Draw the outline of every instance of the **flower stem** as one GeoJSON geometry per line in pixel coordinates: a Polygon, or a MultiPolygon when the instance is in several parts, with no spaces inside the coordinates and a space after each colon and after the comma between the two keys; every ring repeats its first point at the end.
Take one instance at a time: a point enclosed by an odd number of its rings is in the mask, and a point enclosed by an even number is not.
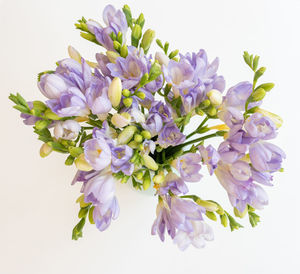
{"type": "Polygon", "coordinates": [[[198,133],[198,132],[204,125],[208,120],[209,118],[207,115],[206,117],[201,123],[196,130],[188,135],[187,135],[186,139],[187,139],[198,133]]]}

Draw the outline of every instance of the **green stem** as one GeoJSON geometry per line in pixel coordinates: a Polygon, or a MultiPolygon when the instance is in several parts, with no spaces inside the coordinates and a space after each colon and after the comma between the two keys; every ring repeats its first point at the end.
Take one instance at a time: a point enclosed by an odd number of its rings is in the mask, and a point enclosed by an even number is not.
{"type": "Polygon", "coordinates": [[[218,131],[212,134],[207,135],[193,140],[187,142],[183,144],[178,146],[178,147],[182,148],[188,145],[198,142],[211,138],[215,137],[222,136],[223,132],[224,131],[218,131]]]}
{"type": "Polygon", "coordinates": [[[187,136],[186,139],[188,139],[194,135],[198,133],[198,132],[208,120],[209,118],[207,115],[206,117],[201,123],[196,130],[187,136]]]}

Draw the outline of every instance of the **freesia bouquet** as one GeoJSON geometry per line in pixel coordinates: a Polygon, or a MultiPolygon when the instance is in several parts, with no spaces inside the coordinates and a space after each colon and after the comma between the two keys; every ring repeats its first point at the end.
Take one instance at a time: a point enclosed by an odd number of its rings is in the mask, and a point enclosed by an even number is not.
{"type": "Polygon", "coordinates": [[[259,57],[244,52],[244,60],[254,73],[253,82],[241,82],[225,91],[225,79],[217,73],[219,62],[217,58],[210,62],[203,48],[196,53],[180,54],[178,50],[169,51],[169,44],[157,39],[156,43],[161,49],[153,55],[148,53],[155,36],[154,30],[148,29],[143,32],[145,20],[142,13],[135,20],[126,4],[122,10],[117,10],[111,5],[107,5],[103,13],[104,26],[93,20],[80,19],[75,25],[83,38],[97,44],[102,53],[96,53],[96,63],[85,60],[72,46],[68,49],[70,57],[57,62],[55,70],[49,70],[38,74],[38,86],[47,101],[27,101],[19,94],[8,97],[15,103],[14,108],[20,111],[26,125],[33,125],[34,131],[43,143],[40,150],[41,157],[45,157],[53,151],[67,154],[65,165],[75,165],[78,170],[72,183],[82,182],[81,196],[77,200],[80,206],[78,216],[80,220],[73,230],[72,238],[76,240],[82,236],[82,231],[87,219],[101,231],[106,230],[119,213],[119,206],[115,193],[115,184],[131,182],[136,190],[146,190],[152,186],[158,199],[155,220],[152,227],[152,234],[158,234],[163,242],[167,232],[182,251],[191,244],[199,248],[204,246],[205,242],[213,239],[213,231],[206,221],[220,219],[221,224],[234,230],[243,227],[235,220],[247,216],[253,228],[259,221],[259,217],[255,212],[268,204],[268,198],[263,186],[272,186],[273,174],[282,170],[281,164],[285,154],[281,149],[268,141],[275,138],[282,122],[280,117],[261,108],[262,100],[273,87],[272,83],[256,84],[265,71],[265,67],[258,67],[259,57]],[[232,216],[219,203],[204,198],[206,194],[188,194],[188,184],[197,184],[203,179],[200,173],[202,166],[206,166],[210,175],[214,175],[226,191],[233,209],[232,216]],[[220,138],[220,145],[216,147],[206,143],[209,138],[220,138]],[[187,124],[201,119],[192,132],[187,132],[187,124]],[[132,44],[127,43],[129,35],[132,44]]]}

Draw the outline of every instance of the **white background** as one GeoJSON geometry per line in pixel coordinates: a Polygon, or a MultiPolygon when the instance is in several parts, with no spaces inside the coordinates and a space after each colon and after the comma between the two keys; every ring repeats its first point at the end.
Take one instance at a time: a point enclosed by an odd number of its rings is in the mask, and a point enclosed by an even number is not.
{"type": "MultiPolygon", "coordinates": [[[[265,99],[264,107],[281,115],[285,122],[276,141],[287,153],[287,159],[284,163],[285,172],[275,176],[275,186],[267,189],[271,203],[260,213],[262,221],[257,228],[252,229],[246,219],[243,223],[245,228],[232,233],[217,223],[207,221],[214,227],[215,241],[208,243],[205,249],[199,250],[191,247],[185,252],[180,252],[169,239],[164,244],[155,236],[149,234],[155,216],[156,198],[147,194],[137,192],[127,185],[119,185],[117,191],[121,212],[120,216],[107,231],[102,233],[88,223],[84,229],[84,238],[77,241],[71,241],[71,230],[77,222],[78,205],[74,203],[79,194],[80,185],[69,186],[76,169],[64,166],[64,156],[53,154],[45,159],[41,159],[38,152],[41,144],[32,133],[31,127],[25,127],[7,97],[10,92],[21,92],[27,100],[43,99],[36,86],[36,76],[38,72],[54,68],[56,61],[67,56],[67,47],[70,43],[89,59],[102,49],[80,38],[79,31],[75,30],[73,23],[83,15],[87,18],[101,19],[102,10],[109,1],[64,1],[60,0],[42,1],[1,0],[0,9],[0,24],[1,134],[0,243],[0,274],[101,273],[107,274],[130,273],[222,273],[263,274],[300,273],[299,204],[299,118],[299,77],[300,45],[299,41],[300,13],[300,1],[285,0],[255,1],[228,0],[224,1],[161,1],[127,1],[135,15],[142,11],[145,15],[147,28],[155,29],[158,37],[169,41],[171,49],[179,48],[182,53],[205,48],[211,60],[216,56],[220,56],[220,71],[227,81],[227,88],[240,81],[251,80],[252,74],[243,62],[242,56],[243,50],[261,55],[261,65],[268,67],[263,80],[276,82],[276,87],[265,99]]],[[[193,186],[192,190],[205,198],[217,200],[228,208],[229,204],[225,192],[214,178],[206,176],[200,183],[193,186]]],[[[124,1],[110,1],[117,7],[123,7],[124,1]]]]}

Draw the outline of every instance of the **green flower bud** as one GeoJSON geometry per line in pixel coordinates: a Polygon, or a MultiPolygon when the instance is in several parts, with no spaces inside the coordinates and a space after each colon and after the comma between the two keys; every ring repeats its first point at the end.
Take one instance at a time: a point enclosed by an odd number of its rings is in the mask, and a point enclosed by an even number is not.
{"type": "Polygon", "coordinates": [[[143,162],[144,160],[144,165],[148,168],[155,171],[158,169],[158,166],[154,159],[147,154],[143,154],[142,156],[143,162]]]}
{"type": "Polygon", "coordinates": [[[39,101],[33,101],[33,109],[37,110],[41,112],[44,112],[47,108],[47,107],[43,102],[39,101]]]}
{"type": "Polygon", "coordinates": [[[141,92],[137,92],[136,95],[138,97],[143,100],[145,99],[145,93],[141,92]]]}
{"type": "Polygon", "coordinates": [[[116,63],[116,59],[121,56],[117,53],[113,51],[108,51],[107,50],[106,55],[111,63],[116,63]]]}
{"type": "Polygon", "coordinates": [[[153,42],[155,35],[155,31],[150,29],[149,29],[144,33],[141,43],[141,48],[143,48],[145,53],[145,55],[148,51],[150,47],[152,42],[153,42]]]}
{"type": "Polygon", "coordinates": [[[250,101],[248,102],[253,102],[262,100],[265,96],[266,95],[266,91],[262,88],[259,88],[257,89],[253,92],[252,93],[248,100],[250,101]]]}
{"type": "Polygon", "coordinates": [[[139,87],[140,86],[144,86],[148,81],[149,77],[148,73],[145,73],[142,77],[140,81],[139,87]]]}
{"type": "Polygon", "coordinates": [[[142,170],[139,170],[135,175],[135,176],[137,179],[138,180],[142,180],[144,176],[144,174],[142,170]]]}
{"type": "Polygon", "coordinates": [[[65,165],[70,166],[74,163],[75,158],[71,155],[69,155],[65,161],[65,165]]]}
{"type": "Polygon", "coordinates": [[[98,43],[96,39],[94,34],[82,32],[80,34],[81,37],[89,41],[96,43],[98,43]]]}
{"type": "Polygon", "coordinates": [[[121,48],[121,44],[117,41],[114,41],[113,44],[115,50],[119,52],[120,52],[121,48]]]}
{"type": "Polygon", "coordinates": [[[172,59],[179,53],[179,50],[178,49],[173,51],[169,54],[169,58],[172,59]]]}
{"type": "Polygon", "coordinates": [[[135,141],[132,141],[128,143],[129,144],[127,145],[133,149],[137,149],[139,145],[139,143],[135,141]]]}
{"type": "Polygon", "coordinates": [[[46,143],[45,143],[41,146],[40,151],[40,156],[43,158],[49,155],[52,151],[53,150],[51,146],[50,146],[46,143]]]}
{"type": "Polygon", "coordinates": [[[220,215],[221,220],[221,224],[225,227],[229,226],[228,225],[228,219],[226,214],[222,214],[224,215],[220,215]]]}
{"type": "Polygon", "coordinates": [[[76,201],[76,203],[79,203],[81,208],[84,208],[90,205],[84,201],[84,194],[82,194],[76,201]]]}
{"type": "Polygon", "coordinates": [[[218,206],[218,210],[216,212],[217,214],[222,215],[226,212],[224,210],[219,204],[218,206]]]}
{"type": "Polygon", "coordinates": [[[62,118],[60,117],[56,114],[51,111],[52,110],[48,108],[44,113],[44,116],[49,119],[54,120],[59,120],[62,118]]]}
{"type": "Polygon", "coordinates": [[[44,129],[48,126],[50,122],[46,120],[39,120],[35,123],[35,127],[37,130],[41,130],[44,129]]]}
{"type": "Polygon", "coordinates": [[[119,43],[122,44],[123,40],[123,36],[122,32],[118,32],[117,37],[116,38],[119,43]]]}
{"type": "Polygon", "coordinates": [[[138,47],[139,41],[141,39],[142,33],[142,29],[140,25],[136,24],[133,28],[132,30],[131,39],[131,44],[136,47],[138,47]]]}
{"type": "Polygon", "coordinates": [[[210,106],[211,103],[209,99],[205,99],[207,100],[202,101],[199,106],[200,109],[204,109],[210,106]]]}
{"type": "Polygon", "coordinates": [[[208,211],[206,211],[205,215],[210,219],[214,221],[218,220],[217,219],[217,218],[214,212],[208,211]]]}
{"type": "Polygon", "coordinates": [[[143,13],[141,13],[136,21],[136,25],[137,24],[141,26],[141,28],[143,28],[145,21],[145,19],[143,13]]]}
{"type": "Polygon", "coordinates": [[[165,176],[163,172],[161,172],[159,173],[153,177],[153,182],[156,184],[162,184],[164,182],[165,178],[165,176]]]}
{"type": "Polygon", "coordinates": [[[95,207],[94,206],[90,208],[88,218],[89,218],[89,222],[92,224],[96,224],[95,223],[93,219],[93,212],[95,207]]]}
{"type": "Polygon", "coordinates": [[[149,131],[145,130],[144,129],[141,133],[142,136],[146,139],[151,139],[151,133],[149,131]]]}
{"type": "Polygon", "coordinates": [[[245,209],[243,212],[241,212],[236,208],[234,208],[234,212],[235,216],[241,218],[245,217],[246,213],[247,215],[248,209],[246,206],[245,209]]]}
{"type": "Polygon", "coordinates": [[[134,126],[128,126],[119,134],[118,139],[118,143],[122,145],[123,144],[127,144],[132,138],[137,130],[138,129],[134,126]]]}
{"type": "Polygon", "coordinates": [[[123,10],[124,13],[129,27],[131,28],[132,26],[132,16],[130,8],[128,5],[124,5],[122,10],[123,10]]]}
{"type": "Polygon", "coordinates": [[[142,135],[139,134],[135,134],[134,137],[134,141],[138,143],[140,143],[144,140],[143,139],[142,135]]]}
{"type": "Polygon", "coordinates": [[[91,171],[93,169],[90,165],[85,159],[84,153],[83,153],[74,161],[77,169],[83,171],[91,171]]]}
{"type": "Polygon", "coordinates": [[[78,214],[78,218],[83,218],[87,216],[85,215],[87,215],[89,210],[89,206],[83,208],[81,208],[78,214]]]}
{"type": "Polygon", "coordinates": [[[258,69],[255,73],[254,78],[254,82],[255,82],[263,75],[266,70],[266,68],[264,67],[262,67],[258,69]]]}
{"type": "Polygon", "coordinates": [[[274,88],[275,84],[273,83],[265,83],[263,84],[262,84],[255,89],[263,88],[266,92],[267,90],[267,92],[274,88]]]}
{"type": "Polygon", "coordinates": [[[126,58],[128,54],[128,49],[125,43],[121,48],[120,53],[121,57],[126,58]]]}
{"type": "Polygon", "coordinates": [[[124,176],[121,180],[122,185],[123,184],[127,183],[128,179],[129,181],[130,176],[126,176],[128,175],[124,176]]]}
{"type": "Polygon", "coordinates": [[[206,113],[210,116],[215,116],[217,113],[217,111],[215,107],[211,106],[206,109],[205,110],[206,113]]]}
{"type": "Polygon", "coordinates": [[[113,41],[115,41],[117,38],[116,34],[113,32],[111,32],[110,36],[113,41]]]}
{"type": "Polygon", "coordinates": [[[124,89],[122,92],[123,96],[128,97],[132,94],[131,93],[128,89],[124,89]]]}
{"type": "Polygon", "coordinates": [[[155,80],[161,73],[161,67],[158,62],[154,62],[151,67],[150,69],[149,76],[149,82],[155,80]]]}
{"type": "Polygon", "coordinates": [[[199,108],[197,107],[195,110],[196,114],[202,116],[205,114],[204,111],[203,111],[199,108]]]}
{"type": "Polygon", "coordinates": [[[223,101],[223,97],[221,92],[215,89],[210,90],[207,94],[207,98],[208,97],[212,105],[217,106],[221,105],[222,101],[223,101]]]}
{"type": "Polygon", "coordinates": [[[218,206],[218,205],[212,202],[199,199],[195,202],[199,205],[203,207],[208,211],[214,212],[212,211],[217,211],[219,207],[218,206]]]}
{"type": "Polygon", "coordinates": [[[149,170],[146,170],[145,175],[144,173],[143,184],[143,189],[146,190],[150,187],[151,183],[151,179],[149,170]]]}
{"type": "Polygon", "coordinates": [[[68,148],[71,155],[72,156],[76,158],[77,157],[81,154],[83,153],[83,148],[81,147],[73,147],[71,146],[68,148]]]}
{"type": "Polygon", "coordinates": [[[123,99],[123,103],[126,107],[130,107],[132,105],[133,99],[129,97],[123,99]]]}

